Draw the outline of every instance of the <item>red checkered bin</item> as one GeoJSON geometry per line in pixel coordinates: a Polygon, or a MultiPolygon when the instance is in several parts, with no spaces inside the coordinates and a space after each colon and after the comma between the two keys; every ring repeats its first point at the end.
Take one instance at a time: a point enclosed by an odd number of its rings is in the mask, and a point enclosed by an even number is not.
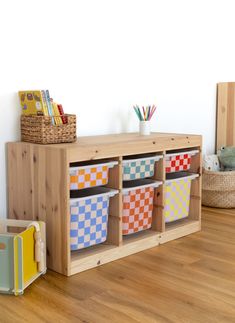
{"type": "Polygon", "coordinates": [[[128,186],[122,190],[123,198],[123,204],[122,227],[122,234],[126,235],[141,231],[147,229],[151,228],[152,222],[153,201],[154,197],[154,189],[163,183],[159,181],[148,180],[144,180],[128,182],[128,186]]]}
{"type": "Polygon", "coordinates": [[[166,168],[166,173],[171,173],[176,172],[189,170],[191,165],[191,157],[195,155],[200,151],[198,150],[194,150],[190,151],[178,152],[166,154],[165,160],[166,168]]]}

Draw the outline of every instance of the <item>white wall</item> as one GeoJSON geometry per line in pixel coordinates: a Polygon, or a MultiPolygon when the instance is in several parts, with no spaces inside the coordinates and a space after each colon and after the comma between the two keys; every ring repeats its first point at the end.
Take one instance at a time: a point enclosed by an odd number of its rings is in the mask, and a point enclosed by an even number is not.
{"type": "Polygon", "coordinates": [[[157,104],[158,109],[151,128],[156,131],[195,133],[203,134],[205,151],[213,152],[214,146],[216,83],[222,81],[235,81],[235,55],[234,42],[235,36],[234,1],[223,0],[219,1],[155,0],[60,0],[52,1],[9,0],[0,2],[0,105],[1,109],[0,126],[0,176],[1,180],[0,193],[0,216],[6,216],[5,161],[5,142],[19,139],[19,119],[20,111],[16,93],[20,89],[38,89],[49,88],[53,98],[62,103],[67,112],[76,113],[78,118],[78,135],[115,133],[123,131],[136,131],[138,126],[136,118],[131,108],[133,104],[157,104]]]}

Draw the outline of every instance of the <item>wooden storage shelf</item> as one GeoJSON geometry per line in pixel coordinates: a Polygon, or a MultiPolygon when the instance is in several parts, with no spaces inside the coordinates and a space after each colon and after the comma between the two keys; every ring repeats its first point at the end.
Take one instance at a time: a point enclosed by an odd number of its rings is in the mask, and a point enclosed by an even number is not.
{"type": "Polygon", "coordinates": [[[135,253],[200,230],[201,204],[201,136],[196,135],[152,133],[148,136],[141,136],[135,133],[126,134],[86,137],[80,137],[77,143],[53,145],[41,145],[22,142],[8,143],[8,200],[9,218],[45,221],[47,226],[47,267],[60,273],[68,276],[135,253]],[[166,175],[165,170],[165,158],[160,159],[156,164],[153,179],[164,183],[155,189],[152,228],[141,232],[126,236],[122,236],[122,196],[121,191],[123,187],[122,176],[122,158],[135,155],[156,154],[165,156],[167,152],[171,152],[179,149],[184,151],[198,149],[199,153],[193,157],[190,172],[198,173],[199,177],[194,180],[191,185],[190,208],[189,217],[166,225],[164,218],[164,200],[166,175]],[[108,237],[105,243],[80,250],[70,252],[70,206],[69,168],[72,162],[80,165],[93,161],[118,161],[118,164],[109,170],[109,180],[107,187],[118,190],[118,194],[110,200],[108,228],[108,237]]]}

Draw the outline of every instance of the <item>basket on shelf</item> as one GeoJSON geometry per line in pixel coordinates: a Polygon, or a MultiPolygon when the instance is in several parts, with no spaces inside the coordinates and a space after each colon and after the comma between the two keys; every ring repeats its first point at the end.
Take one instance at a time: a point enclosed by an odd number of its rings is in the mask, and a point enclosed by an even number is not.
{"type": "Polygon", "coordinates": [[[41,116],[21,115],[21,137],[22,141],[36,143],[40,144],[67,143],[76,142],[76,115],[70,115],[66,114],[62,116],[68,122],[60,125],[52,125],[52,116],[41,116]]]}
{"type": "Polygon", "coordinates": [[[216,172],[208,171],[204,170],[202,177],[202,204],[206,206],[222,208],[235,208],[235,171],[220,171],[216,172]]]}

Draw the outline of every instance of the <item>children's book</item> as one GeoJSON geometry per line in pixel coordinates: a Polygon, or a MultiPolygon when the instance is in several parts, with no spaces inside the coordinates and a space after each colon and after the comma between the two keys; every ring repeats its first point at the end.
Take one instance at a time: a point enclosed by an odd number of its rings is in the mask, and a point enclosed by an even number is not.
{"type": "Polygon", "coordinates": [[[62,117],[61,117],[63,124],[66,124],[67,123],[67,119],[64,115],[64,111],[62,105],[60,104],[58,104],[58,108],[59,112],[62,117]]]}
{"type": "Polygon", "coordinates": [[[52,118],[52,124],[55,125],[55,121],[53,117],[53,109],[51,102],[50,93],[49,95],[49,90],[45,90],[45,93],[47,105],[49,116],[51,116],[52,118]]]}
{"type": "Polygon", "coordinates": [[[60,116],[60,114],[57,103],[53,102],[52,101],[53,113],[55,117],[54,117],[56,125],[60,125],[63,124],[62,120],[60,116]]]}
{"type": "Polygon", "coordinates": [[[64,113],[62,105],[55,103],[52,98],[50,98],[49,90],[36,90],[34,91],[20,91],[18,92],[22,109],[22,114],[27,115],[38,115],[51,116],[52,124],[55,125],[67,124],[67,119],[64,115],[64,113]]]}
{"type": "Polygon", "coordinates": [[[44,112],[45,117],[46,116],[49,116],[48,107],[47,106],[46,95],[44,90],[41,90],[41,94],[43,103],[44,110],[43,108],[44,112]]]}
{"type": "Polygon", "coordinates": [[[25,115],[44,115],[45,113],[45,105],[44,105],[40,89],[35,91],[20,91],[18,92],[22,109],[22,113],[25,115]]]}

